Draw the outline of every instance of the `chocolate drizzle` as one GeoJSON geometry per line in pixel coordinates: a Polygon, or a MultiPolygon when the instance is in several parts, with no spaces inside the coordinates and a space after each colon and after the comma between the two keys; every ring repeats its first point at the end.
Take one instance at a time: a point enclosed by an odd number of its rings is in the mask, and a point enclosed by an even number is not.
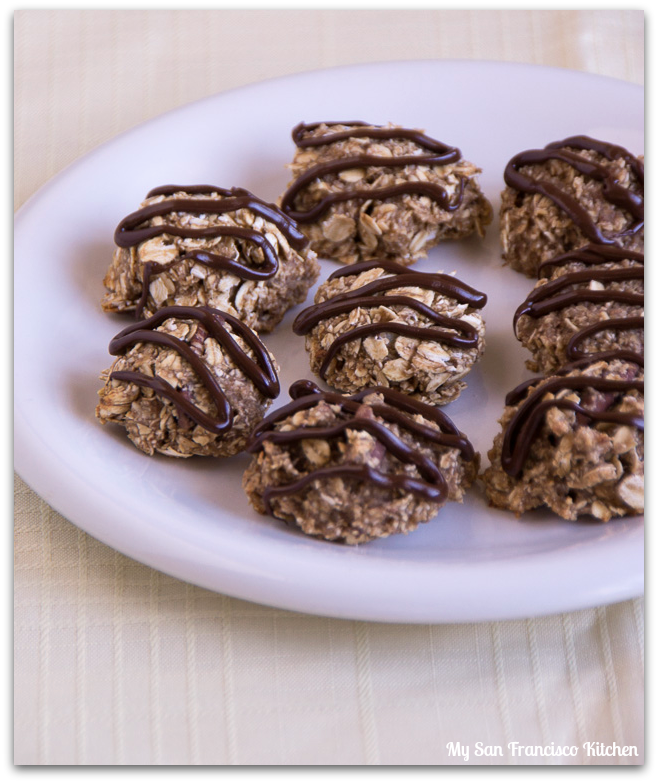
{"type": "MultiPolygon", "coordinates": [[[[595,354],[589,354],[564,364],[553,372],[553,376],[562,376],[576,370],[580,370],[599,362],[623,361],[635,364],[639,367],[644,367],[644,356],[631,351],[623,349],[612,349],[612,350],[595,354]]],[[[528,388],[536,385],[545,380],[546,376],[539,376],[524,381],[507,394],[505,398],[505,406],[516,405],[523,397],[528,388]]]]}
{"type": "Polygon", "coordinates": [[[582,329],[571,337],[566,350],[566,356],[569,361],[591,356],[600,358],[603,352],[596,354],[588,354],[579,347],[582,342],[593,335],[599,332],[609,330],[625,331],[644,330],[644,318],[640,316],[613,319],[609,319],[591,325],[582,329]]]}
{"type": "Polygon", "coordinates": [[[326,212],[333,204],[349,200],[364,201],[370,199],[382,200],[408,194],[424,195],[436,202],[443,209],[450,212],[457,210],[462,202],[465,183],[460,179],[459,193],[452,200],[444,188],[437,184],[417,181],[405,182],[382,188],[358,188],[329,193],[307,212],[294,209],[294,202],[299,192],[315,180],[353,168],[374,167],[396,168],[414,165],[439,166],[458,162],[461,158],[460,150],[433,139],[413,129],[372,126],[359,121],[349,122],[299,124],[292,130],[292,138],[298,147],[320,146],[355,137],[389,140],[394,139],[410,140],[427,152],[396,157],[364,154],[319,163],[299,175],[284,194],[281,201],[281,209],[300,224],[314,222],[326,212]],[[350,125],[350,129],[313,137],[304,134],[322,125],[350,125]]]}
{"type": "Polygon", "coordinates": [[[594,151],[610,161],[621,158],[625,160],[644,189],[644,164],[624,148],[585,136],[575,136],[548,145],[543,149],[528,150],[513,157],[506,166],[504,178],[508,186],[522,193],[540,194],[550,199],[567,214],[584,235],[592,242],[605,245],[614,244],[624,236],[637,233],[644,228],[644,198],[622,185],[610,168],[579,155],[578,151],[594,151]],[[548,180],[539,180],[523,172],[522,167],[547,163],[552,160],[557,160],[569,165],[581,174],[602,183],[603,196],[611,204],[629,213],[633,221],[625,231],[605,236],[587,211],[574,196],[567,193],[558,185],[548,180]]]}
{"type": "Polygon", "coordinates": [[[172,306],[160,309],[152,317],[126,327],[110,343],[109,350],[112,355],[121,355],[136,343],[143,342],[158,344],[175,350],[190,364],[209,393],[215,405],[217,412],[215,416],[206,413],[187,399],[184,392],[176,389],[168,382],[157,375],[152,377],[133,371],[115,371],[110,374],[110,380],[118,380],[153,389],[157,394],[172,401],[176,407],[196,423],[214,434],[221,435],[233,426],[233,412],[219,382],[202,358],[189,344],[173,335],[156,330],[168,318],[195,320],[219,343],[234,362],[264,396],[271,399],[276,397],[280,390],[278,378],[269,354],[257,336],[239,320],[224,312],[208,307],[195,307],[172,306]],[[255,362],[245,351],[235,339],[231,331],[243,339],[256,356],[255,362]]]}
{"type": "Polygon", "coordinates": [[[342,346],[351,341],[375,334],[387,332],[406,336],[421,340],[429,340],[467,349],[476,347],[478,343],[478,332],[474,326],[458,318],[452,318],[441,314],[409,295],[385,295],[386,291],[407,286],[423,288],[434,291],[478,309],[485,306],[487,296],[451,276],[437,273],[423,273],[410,271],[404,266],[392,261],[373,259],[335,272],[327,279],[331,280],[344,276],[358,275],[365,271],[378,268],[390,273],[354,290],[338,294],[325,301],[307,308],[298,315],[293,324],[293,331],[300,335],[306,334],[322,320],[351,311],[360,307],[392,306],[397,305],[407,307],[431,320],[443,329],[416,326],[404,323],[385,321],[356,327],[337,337],[328,349],[318,374],[323,378],[330,364],[342,346]]]}
{"type": "Polygon", "coordinates": [[[614,245],[597,245],[589,244],[582,247],[551,258],[541,263],[538,268],[538,278],[544,278],[550,276],[552,268],[578,263],[588,266],[599,266],[610,263],[620,263],[625,260],[629,260],[638,264],[644,264],[644,254],[618,247],[614,245]]]}
{"type": "Polygon", "coordinates": [[[264,489],[263,499],[268,513],[272,514],[270,502],[272,498],[298,492],[314,480],[335,477],[347,477],[369,482],[388,489],[401,489],[433,502],[443,502],[447,496],[448,489],[441,470],[429,457],[408,445],[387,427],[387,423],[393,423],[415,436],[446,447],[458,449],[465,461],[474,460],[474,451],[471,444],[446,415],[434,407],[417,401],[397,391],[383,387],[370,387],[350,396],[323,391],[309,380],[295,382],[289,389],[293,401],[266,417],[254,430],[246,449],[253,454],[263,449],[266,442],[287,445],[309,439],[341,437],[348,430],[366,431],[389,453],[401,462],[415,466],[421,478],[414,478],[403,473],[397,474],[385,473],[365,464],[346,464],[321,467],[288,484],[264,489]],[[275,425],[300,411],[314,407],[322,401],[339,407],[345,418],[328,427],[307,427],[288,430],[276,430],[275,425]],[[382,395],[384,403],[364,404],[362,400],[372,394],[382,395]],[[417,413],[437,425],[438,429],[416,421],[412,417],[417,413]],[[373,415],[383,419],[385,423],[375,420],[373,415]]]}
{"type": "Polygon", "coordinates": [[[397,139],[409,140],[421,147],[435,153],[450,157],[444,162],[457,162],[461,157],[461,152],[456,148],[434,139],[415,129],[399,128],[391,128],[380,126],[374,126],[361,121],[337,121],[331,122],[326,121],[313,123],[299,123],[293,130],[291,134],[294,142],[298,147],[307,147],[322,146],[349,138],[369,138],[386,140],[397,139]],[[306,135],[322,125],[329,126],[349,126],[346,130],[336,131],[318,136],[306,135]]]}
{"type": "MultiPolygon", "coordinates": [[[[561,369],[562,374],[557,374],[546,379],[540,378],[524,382],[506,396],[506,405],[516,405],[535,383],[540,384],[530,392],[509,421],[504,435],[501,453],[501,465],[506,473],[515,478],[521,474],[532,444],[549,409],[553,408],[574,411],[582,422],[610,423],[644,429],[644,417],[631,412],[611,411],[615,399],[631,390],[644,391],[644,381],[632,378],[616,380],[585,375],[569,375],[563,374],[577,368],[575,363],[561,369]],[[579,391],[591,389],[609,396],[604,410],[595,410],[565,398],[557,398],[557,394],[564,390],[579,391]],[[543,399],[548,393],[552,394],[550,399],[543,399]]],[[[606,354],[606,361],[618,359],[628,360],[628,352],[617,351],[606,354]]],[[[593,359],[589,357],[577,366],[583,367],[585,363],[592,363],[593,359]]],[[[638,357],[632,362],[640,364],[642,357],[638,357]]]]}
{"type": "Polygon", "coordinates": [[[120,222],[115,232],[115,243],[122,248],[134,247],[151,238],[165,234],[189,239],[229,237],[256,245],[263,253],[265,260],[261,265],[251,266],[227,255],[200,250],[192,250],[165,264],[148,262],[143,265],[142,276],[142,293],[136,308],[136,317],[141,317],[148,295],[150,281],[154,271],[161,272],[183,261],[190,260],[213,269],[229,271],[240,279],[256,281],[271,279],[277,274],[279,267],[277,251],[262,232],[251,228],[226,225],[219,225],[197,228],[186,226],[177,226],[167,222],[166,216],[173,213],[204,214],[220,215],[246,208],[276,226],[295,249],[300,250],[308,246],[308,240],[298,229],[293,221],[273,204],[268,204],[242,188],[225,189],[207,185],[185,186],[169,185],[153,189],[148,193],[147,198],[158,196],[168,197],[180,192],[209,198],[173,198],[147,205],[129,215],[120,222]],[[148,226],[142,225],[157,217],[165,217],[164,223],[148,226]],[[212,193],[220,195],[221,199],[211,198],[212,193]]]}

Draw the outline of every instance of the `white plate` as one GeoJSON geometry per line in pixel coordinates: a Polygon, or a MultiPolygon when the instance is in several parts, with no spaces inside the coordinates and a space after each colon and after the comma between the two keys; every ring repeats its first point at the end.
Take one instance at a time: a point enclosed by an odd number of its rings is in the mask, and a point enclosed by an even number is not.
{"type": "MultiPolygon", "coordinates": [[[[497,211],[504,165],[514,153],[580,133],[622,144],[637,154],[643,150],[643,90],[638,86],[576,72],[502,63],[422,61],[363,65],[302,74],[245,87],[191,104],[137,127],[87,155],[52,180],[18,212],[15,227],[15,462],[18,473],[51,505],[89,534],[135,559],[181,579],[240,598],[277,607],[335,617],[397,622],[458,622],[525,617],[605,604],[640,595],[643,590],[643,518],[574,525],[540,512],[518,520],[510,514],[489,509],[479,491],[471,491],[464,505],[451,504],[433,521],[407,537],[396,536],[355,548],[313,540],[251,509],[239,485],[247,457],[229,460],[148,458],[133,447],[118,428],[101,427],[94,417],[99,372],[111,364],[106,345],[127,320],[101,312],[102,280],[112,252],[114,227],[155,186],[168,183],[243,186],[273,201],[288,183],[285,165],[294,153],[289,130],[300,121],[359,119],[424,128],[429,135],[460,147],[464,156],[482,167],[481,185],[497,211]]],[[[440,245],[418,269],[452,271],[489,294],[487,351],[462,397],[445,409],[486,459],[506,392],[529,375],[523,363],[526,356],[512,335],[511,316],[532,283],[501,265],[496,223],[485,239],[440,245]]],[[[286,403],[288,384],[299,377],[310,377],[302,340],[290,332],[294,311],[267,341],[282,365],[282,394],[276,406],[286,403]]],[[[334,266],[325,262],[321,279],[334,266]]]]}

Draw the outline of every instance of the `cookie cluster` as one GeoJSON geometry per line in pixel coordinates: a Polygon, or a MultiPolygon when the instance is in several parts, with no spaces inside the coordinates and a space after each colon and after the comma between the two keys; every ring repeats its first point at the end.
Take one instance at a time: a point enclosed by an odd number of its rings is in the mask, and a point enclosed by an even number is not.
{"type": "MultiPolygon", "coordinates": [[[[462,158],[461,151],[416,129],[352,121],[301,123],[293,131],[292,179],[275,205],[240,187],[170,185],[156,188],[115,228],[116,249],[105,277],[104,311],[134,318],[109,344],[114,363],[103,374],[96,415],[101,422],[121,425],[134,445],[149,456],[229,458],[244,451],[252,456],[242,481],[252,507],[322,539],[357,544],[413,530],[434,518],[446,502],[460,502],[478,477],[481,457],[442,409],[464,391],[467,376],[485,351],[484,294],[453,274],[414,271],[409,267],[442,241],[483,235],[494,211],[478,185],[479,168],[462,158]],[[293,307],[304,304],[320,273],[319,257],[343,264],[318,285],[313,303],[298,311],[291,330],[305,341],[311,373],[329,389],[303,378],[288,390],[292,401],[267,414],[280,391],[278,362],[262,341],[293,307]]],[[[586,514],[602,521],[643,510],[643,162],[620,147],[580,136],[515,156],[507,166],[500,216],[504,263],[539,279],[513,317],[514,334],[532,354],[527,366],[539,375],[511,391],[483,480],[490,504],[519,513],[544,505],[569,520],[586,514]]]]}
{"type": "Polygon", "coordinates": [[[589,517],[603,521],[644,511],[644,162],[621,147],[580,135],[514,156],[505,170],[506,190],[502,193],[501,236],[504,261],[516,270],[539,279],[512,317],[515,336],[531,354],[526,366],[542,375],[523,383],[509,393],[501,420],[502,429],[488,455],[491,463],[482,476],[490,504],[519,514],[545,505],[567,520],[589,517]]]}
{"type": "Polygon", "coordinates": [[[133,444],[148,455],[230,457],[248,449],[256,456],[245,477],[245,489],[255,508],[294,523],[312,535],[355,543],[409,530],[432,517],[447,500],[459,500],[476,473],[477,455],[447,417],[425,403],[443,404],[461,393],[464,377],[484,349],[484,324],[480,312],[487,296],[450,276],[412,273],[405,269],[441,240],[483,233],[493,214],[477,183],[478,168],[463,160],[460,151],[413,129],[355,122],[302,124],[292,131],[297,150],[291,167],[296,177],[275,205],[240,187],[167,185],[151,190],[138,208],[120,221],[115,232],[115,252],[104,279],[103,310],[135,317],[109,344],[115,362],[103,373],[96,414],[101,422],[122,425],[133,444]],[[338,392],[325,393],[306,380],[291,389],[297,401],[300,388],[312,388],[311,405],[303,401],[291,424],[263,418],[279,392],[278,363],[260,337],[276,329],[289,309],[304,302],[319,273],[318,256],[354,265],[349,276],[332,275],[320,288],[315,306],[297,316],[294,332],[307,335],[312,370],[338,392]],[[335,433],[316,428],[317,409],[335,416],[335,433]],[[309,527],[307,507],[324,496],[323,510],[309,527]],[[283,441],[277,430],[293,427],[309,433],[283,441]],[[302,456],[314,467],[300,474],[302,456]],[[299,475],[278,469],[285,462],[299,475]]]}
{"type": "Polygon", "coordinates": [[[203,186],[163,186],[150,191],[138,209],[120,221],[115,232],[116,250],[104,280],[106,292],[101,305],[107,313],[130,313],[138,320],[119,334],[109,346],[116,362],[100,376],[105,382],[95,414],[101,422],[123,425],[131,441],[145,453],[178,457],[201,456],[230,456],[243,451],[251,431],[279,393],[278,364],[257,335],[273,330],[290,307],[302,301],[319,274],[319,265],[306,237],[276,205],[270,204],[244,189],[203,186]]]}

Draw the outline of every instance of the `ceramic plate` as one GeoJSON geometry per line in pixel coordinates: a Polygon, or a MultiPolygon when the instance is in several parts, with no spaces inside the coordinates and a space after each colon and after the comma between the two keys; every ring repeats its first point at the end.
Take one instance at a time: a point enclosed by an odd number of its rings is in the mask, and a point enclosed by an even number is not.
{"type": "MultiPolygon", "coordinates": [[[[450,504],[432,521],[408,536],[397,536],[354,548],[310,539],[279,521],[254,513],[240,487],[247,456],[228,460],[149,458],[134,448],[119,428],[101,427],[94,417],[100,371],[109,366],[108,342],[128,321],[101,312],[102,280],[112,254],[114,226],[155,186],[169,183],[241,186],[274,201],[289,181],[286,165],[294,153],[289,131],[300,121],[356,119],[424,128],[429,135],[461,148],[464,157],[482,167],[481,186],[498,212],[504,165],[515,153],[578,133],[622,144],[637,154],[643,151],[643,89],[636,85],[570,71],[502,63],[421,61],[362,65],[290,76],[223,93],[166,114],[123,134],[75,163],[49,182],[17,213],[15,227],[15,462],[18,473],[52,506],[89,534],[133,558],[180,579],[239,598],[291,610],[336,617],[391,622],[462,622],[535,616],[620,601],[643,592],[643,518],[628,518],[604,524],[568,523],[545,512],[521,518],[488,508],[480,491],[471,491],[463,505],[450,504]]],[[[487,293],[487,350],[461,397],[444,409],[487,460],[506,392],[528,377],[524,352],[513,337],[511,317],[532,283],[502,266],[496,222],[485,239],[439,245],[417,269],[450,271],[487,293]]],[[[287,387],[294,379],[310,376],[302,338],[295,337],[289,327],[299,307],[265,340],[282,365],[282,394],[275,406],[287,403],[287,387]]],[[[323,280],[335,265],[323,261],[323,280]]]]}

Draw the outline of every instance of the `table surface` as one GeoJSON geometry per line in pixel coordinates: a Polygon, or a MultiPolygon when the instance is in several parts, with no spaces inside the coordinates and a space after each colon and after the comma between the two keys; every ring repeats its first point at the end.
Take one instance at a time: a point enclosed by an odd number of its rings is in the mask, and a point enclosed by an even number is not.
{"type": "MultiPolygon", "coordinates": [[[[146,567],[96,541],[58,514],[15,476],[15,691],[14,764],[19,765],[270,765],[637,764],[643,762],[644,646],[642,598],[566,614],[515,621],[448,625],[385,624],[327,619],[259,606],[197,588],[146,567]],[[577,747],[574,757],[519,758],[509,747],[513,744],[577,747]],[[587,755],[586,742],[637,746],[638,757],[587,755]],[[475,756],[477,744],[502,747],[502,756],[475,756]],[[451,742],[470,747],[469,759],[448,753],[451,742]]],[[[70,162],[118,133],[167,110],[208,95],[275,76],[345,64],[431,58],[511,61],[563,67],[644,83],[644,14],[640,11],[564,11],[326,10],[105,11],[37,10],[15,12],[15,209],[70,162]]]]}

